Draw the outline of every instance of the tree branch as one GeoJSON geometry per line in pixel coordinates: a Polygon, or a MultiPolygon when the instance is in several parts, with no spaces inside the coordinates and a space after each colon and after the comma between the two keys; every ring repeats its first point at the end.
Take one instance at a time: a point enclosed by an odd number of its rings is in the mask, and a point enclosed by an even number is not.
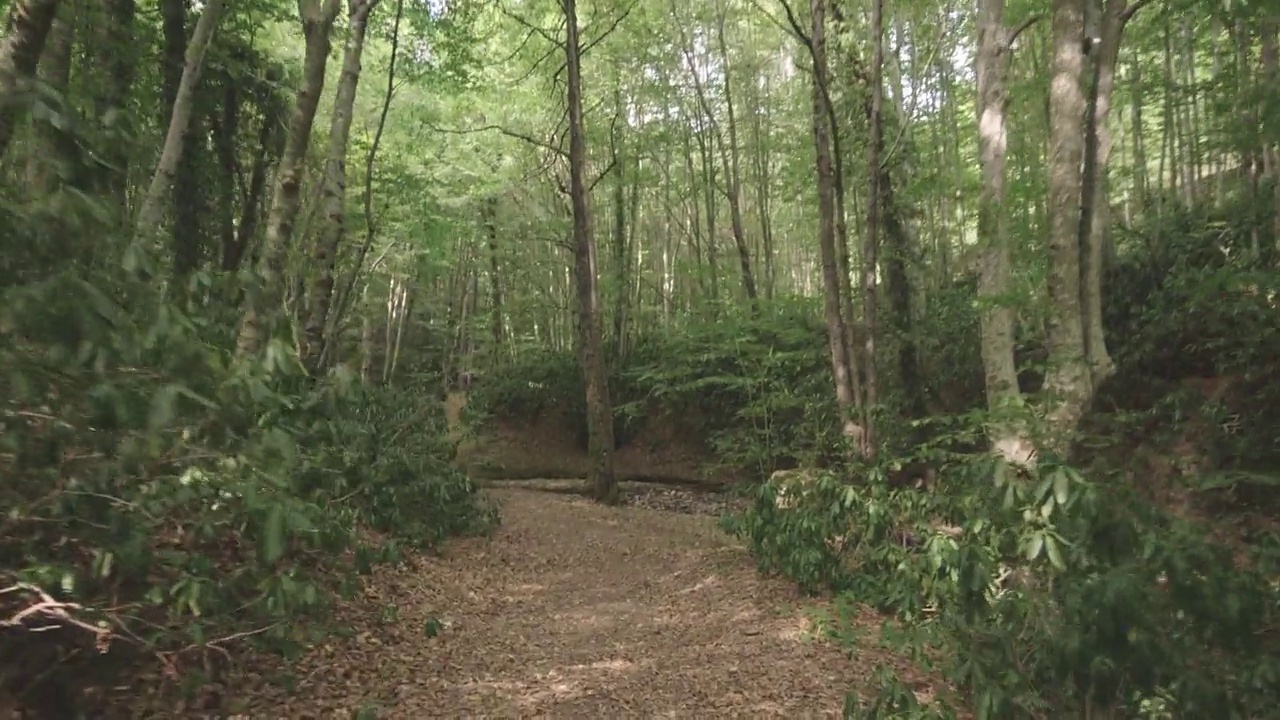
{"type": "Polygon", "coordinates": [[[1126,6],[1120,13],[1119,18],[1122,23],[1129,21],[1134,15],[1144,7],[1150,4],[1153,0],[1134,0],[1136,1],[1126,6]]]}
{"type": "Polygon", "coordinates": [[[607,29],[594,39],[582,46],[579,52],[579,57],[585,56],[590,50],[614,32],[622,21],[627,18],[637,5],[640,0],[634,0],[610,25],[607,29]]]}
{"type": "Polygon", "coordinates": [[[1001,49],[1003,51],[1009,51],[1020,35],[1039,21],[1043,17],[1038,14],[1034,14],[1009,31],[1001,49]]]}
{"type": "Polygon", "coordinates": [[[465,135],[488,131],[496,131],[506,136],[523,141],[529,144],[552,152],[561,157],[567,157],[567,153],[561,148],[522,133],[494,124],[490,124],[474,128],[454,129],[438,127],[427,121],[425,126],[435,132],[458,135],[465,135]]]}
{"type": "Polygon", "coordinates": [[[786,14],[791,30],[795,35],[808,49],[812,57],[813,52],[813,46],[811,37],[804,32],[790,4],[787,0],[779,0],[786,14]]]}
{"type": "Polygon", "coordinates": [[[562,49],[564,48],[564,42],[557,37],[553,37],[550,33],[541,27],[527,20],[523,17],[507,9],[504,4],[499,3],[498,8],[500,13],[513,20],[533,33],[536,33],[549,42],[562,49]]]}

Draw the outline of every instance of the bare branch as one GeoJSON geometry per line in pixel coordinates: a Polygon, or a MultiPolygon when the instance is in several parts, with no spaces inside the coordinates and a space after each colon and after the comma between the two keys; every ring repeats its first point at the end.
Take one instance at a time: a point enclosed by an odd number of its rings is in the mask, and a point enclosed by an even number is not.
{"type": "Polygon", "coordinates": [[[1134,15],[1144,7],[1152,2],[1152,0],[1136,0],[1124,8],[1120,13],[1119,18],[1122,23],[1129,21],[1134,15]]]}
{"type": "Polygon", "coordinates": [[[547,41],[562,49],[564,48],[564,41],[552,36],[547,30],[527,20],[523,17],[507,9],[504,4],[498,3],[498,9],[503,15],[513,20],[530,31],[539,35],[547,41]]]}
{"type": "Polygon", "coordinates": [[[634,0],[617,18],[613,20],[609,27],[594,39],[582,46],[579,52],[579,57],[585,56],[590,50],[614,32],[622,21],[627,18],[637,5],[640,0],[634,0]]]}
{"type": "Polygon", "coordinates": [[[596,178],[591,181],[588,186],[588,192],[593,192],[597,184],[613,170],[616,164],[616,158],[611,158],[607,166],[598,174],[596,178]]]}
{"type": "Polygon", "coordinates": [[[1043,17],[1038,14],[1034,14],[1008,32],[1007,36],[1003,42],[1001,50],[1006,51],[1010,50],[1020,35],[1039,21],[1043,17]]]}
{"type": "Polygon", "coordinates": [[[531,145],[553,152],[562,157],[567,157],[567,153],[560,148],[523,133],[518,132],[495,124],[486,125],[474,128],[459,129],[442,128],[428,122],[424,124],[434,132],[458,135],[465,135],[488,131],[496,131],[506,136],[523,141],[531,145]]]}
{"type": "Polygon", "coordinates": [[[35,602],[6,620],[0,620],[0,628],[11,627],[22,627],[31,632],[42,632],[68,625],[85,631],[94,636],[96,649],[100,652],[106,652],[114,636],[111,630],[103,625],[94,625],[74,617],[71,612],[83,610],[81,604],[58,601],[39,587],[26,583],[19,583],[0,590],[0,596],[21,591],[35,596],[35,602]],[[32,627],[28,624],[36,619],[53,623],[32,627]]]}
{"type": "Polygon", "coordinates": [[[813,46],[811,37],[805,33],[796,16],[790,4],[787,0],[779,0],[786,14],[787,20],[793,33],[809,50],[812,56],[813,51],[813,46]]]}

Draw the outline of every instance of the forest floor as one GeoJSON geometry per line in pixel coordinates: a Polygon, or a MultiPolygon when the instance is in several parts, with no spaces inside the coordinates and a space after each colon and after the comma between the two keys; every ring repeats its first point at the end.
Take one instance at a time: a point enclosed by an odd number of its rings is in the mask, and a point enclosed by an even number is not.
{"type": "MultiPolygon", "coordinates": [[[[244,711],[251,717],[327,718],[594,717],[840,717],[846,691],[864,686],[879,661],[894,663],[904,681],[919,674],[874,647],[880,619],[871,614],[856,620],[871,636],[855,658],[823,638],[814,621],[827,602],[801,596],[786,579],[761,577],[747,552],[717,527],[713,515],[727,499],[679,490],[645,491],[619,507],[604,507],[577,496],[521,488],[487,490],[502,506],[503,524],[493,537],[452,540],[438,557],[418,557],[407,565],[380,568],[367,578],[363,595],[343,604],[337,621],[348,631],[313,649],[294,668],[291,692],[274,683],[258,690],[244,711]]],[[[919,682],[920,695],[929,695],[927,684],[919,682]]]]}

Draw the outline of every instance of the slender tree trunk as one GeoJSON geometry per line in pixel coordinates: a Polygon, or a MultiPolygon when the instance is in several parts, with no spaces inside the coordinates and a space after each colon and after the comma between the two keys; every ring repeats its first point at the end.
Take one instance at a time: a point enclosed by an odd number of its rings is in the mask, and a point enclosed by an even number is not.
{"type": "Polygon", "coordinates": [[[1062,434],[1062,441],[1066,443],[1091,397],[1091,378],[1084,351],[1084,329],[1081,310],[1079,225],[1080,221],[1085,99],[1081,89],[1083,66],[1083,3],[1079,0],[1052,0],[1052,34],[1053,56],[1050,96],[1050,153],[1048,167],[1050,266],[1048,288],[1051,305],[1048,326],[1048,343],[1051,365],[1045,384],[1055,397],[1051,418],[1062,434]]]}
{"type": "Polygon", "coordinates": [[[982,180],[978,212],[978,240],[983,253],[978,288],[981,309],[981,345],[988,411],[994,416],[987,429],[993,452],[1013,464],[1028,465],[1034,456],[1033,448],[1018,417],[1022,404],[1015,361],[1014,313],[1007,296],[1011,288],[1011,257],[1004,204],[1008,137],[1007,122],[1007,78],[1010,61],[1012,38],[1004,23],[1005,0],[982,0],[979,6],[976,72],[978,88],[978,149],[982,180]]]}
{"type": "Polygon", "coordinates": [[[620,132],[616,129],[620,125],[625,125],[625,112],[621,90],[615,77],[614,98],[615,110],[614,125],[610,133],[610,149],[613,165],[613,196],[612,200],[613,220],[613,234],[612,243],[615,286],[613,321],[613,339],[616,357],[621,358],[625,344],[625,320],[628,301],[627,242],[627,209],[624,166],[622,157],[620,132]]]}
{"type": "MultiPolygon", "coordinates": [[[[721,66],[727,118],[728,148],[725,147],[725,140],[717,124],[716,135],[727,180],[727,196],[730,205],[731,227],[739,257],[743,286],[753,313],[758,313],[759,309],[757,289],[752,269],[750,252],[747,245],[741,203],[742,187],[736,118],[732,90],[732,81],[725,32],[724,9],[720,8],[717,20],[717,37],[721,58],[721,66]]],[[[711,117],[710,108],[706,113],[711,117]]]]}
{"type": "MultiPolygon", "coordinates": [[[[375,173],[375,163],[385,129],[394,93],[401,24],[404,12],[404,0],[397,0],[390,42],[387,78],[378,120],[372,142],[365,156],[362,199],[365,221],[365,237],[347,274],[336,299],[335,309],[330,311],[331,320],[326,334],[325,351],[322,356],[328,355],[330,347],[334,346],[342,330],[342,324],[357,282],[364,269],[364,263],[375,239],[377,223],[373,206],[373,185],[375,173]]],[[[375,259],[374,266],[379,263],[375,259]]]]}
{"type": "Polygon", "coordinates": [[[767,301],[773,301],[775,287],[774,246],[772,230],[771,185],[771,166],[772,160],[769,142],[771,128],[769,116],[770,100],[770,75],[764,74],[764,89],[762,95],[756,98],[761,111],[752,113],[752,139],[756,169],[757,209],[761,233],[764,295],[767,301]]]}
{"type": "MultiPolygon", "coordinates": [[[[185,66],[174,102],[168,128],[160,158],[139,211],[137,230],[139,235],[154,232],[164,223],[164,201],[173,188],[173,183],[184,149],[184,141],[193,113],[196,87],[200,80],[207,51],[225,4],[225,0],[207,0],[187,49],[185,66]]],[[[194,228],[187,228],[187,232],[194,232],[194,228]]]]}
{"type": "Polygon", "coordinates": [[[608,504],[615,504],[619,498],[614,469],[614,445],[613,416],[603,347],[595,244],[592,234],[587,181],[587,150],[585,136],[581,67],[582,47],[579,33],[576,0],[561,0],[566,26],[565,39],[570,178],[570,191],[573,219],[574,274],[577,292],[579,352],[585,380],[588,423],[589,480],[596,500],[608,504]]]}
{"type": "Polygon", "coordinates": [[[504,344],[504,309],[498,245],[497,217],[498,199],[494,196],[487,199],[484,204],[484,214],[488,243],[490,294],[490,319],[492,346],[490,367],[494,368],[498,367],[504,344]]]}
{"type": "MultiPolygon", "coordinates": [[[[184,150],[176,168],[171,197],[174,214],[171,232],[171,251],[174,277],[180,283],[198,267],[200,256],[199,190],[194,148],[188,149],[186,139],[195,134],[189,126],[184,133],[183,145],[184,150]]],[[[167,127],[177,100],[187,57],[187,0],[162,0],[160,6],[163,39],[162,60],[162,105],[159,126],[167,127]]],[[[199,123],[194,117],[191,123],[199,123]]]]}
{"type": "Polygon", "coordinates": [[[323,349],[326,343],[325,334],[334,292],[337,257],[346,226],[346,159],[355,102],[362,68],[362,59],[369,17],[379,0],[350,0],[348,15],[348,33],[331,122],[328,150],[321,191],[326,218],[316,245],[314,259],[317,275],[310,292],[308,313],[305,328],[304,359],[310,371],[316,373],[322,370],[323,349]]]}
{"type": "Polygon", "coordinates": [[[290,122],[288,139],[276,173],[275,188],[259,270],[260,277],[248,284],[245,309],[237,341],[237,356],[246,357],[259,352],[270,335],[275,313],[273,298],[278,297],[285,264],[301,203],[300,191],[313,124],[325,80],[325,72],[331,47],[331,32],[341,7],[341,0],[299,0],[299,12],[306,40],[302,84],[299,88],[290,122]]]}
{"type": "Polygon", "coordinates": [[[883,94],[882,76],[883,68],[883,0],[872,0],[871,9],[872,57],[870,72],[870,94],[868,156],[868,202],[862,263],[863,271],[862,281],[864,305],[865,343],[863,370],[866,378],[863,394],[866,412],[865,427],[866,455],[874,456],[878,440],[872,418],[878,403],[878,379],[876,349],[876,339],[879,332],[878,321],[878,258],[881,223],[881,158],[883,150],[882,110],[883,94]]]}
{"type": "Polygon", "coordinates": [[[234,244],[223,247],[221,267],[226,273],[240,270],[246,255],[256,239],[270,166],[283,152],[282,143],[284,134],[278,130],[284,109],[277,103],[269,88],[259,90],[259,108],[262,118],[255,155],[236,230],[234,244]]]}
{"type": "MultiPolygon", "coordinates": [[[[366,309],[362,316],[361,337],[361,361],[360,374],[363,382],[371,385],[374,381],[373,369],[375,364],[376,340],[376,328],[373,321],[373,313],[366,309]]],[[[363,304],[368,305],[368,285],[366,282],[362,294],[363,304]]]]}
{"type": "Polygon", "coordinates": [[[105,76],[100,79],[94,93],[94,109],[100,123],[111,130],[111,139],[101,150],[105,163],[100,165],[97,190],[105,200],[122,228],[129,218],[127,193],[131,163],[129,144],[125,141],[133,130],[128,103],[132,92],[136,71],[135,43],[136,23],[136,0],[102,0],[105,16],[95,48],[96,62],[105,76]]]}
{"type": "MultiPolygon", "coordinates": [[[[37,138],[37,151],[30,154],[27,160],[27,180],[33,197],[47,197],[59,184],[60,174],[73,171],[65,165],[74,159],[64,134],[49,119],[33,119],[37,138]]],[[[61,6],[62,18],[54,17],[38,67],[39,74],[44,83],[61,96],[66,98],[71,75],[75,25],[67,16],[67,6],[61,6]]],[[[56,113],[65,114],[69,109],[64,102],[63,106],[55,108],[56,113]]]]}
{"type": "MultiPolygon", "coordinates": [[[[1261,48],[1260,59],[1263,78],[1266,87],[1277,88],[1280,84],[1280,15],[1272,14],[1265,19],[1261,32],[1261,48]]],[[[1274,243],[1277,254],[1280,258],[1280,145],[1273,140],[1264,145],[1261,150],[1264,166],[1272,184],[1273,199],[1271,210],[1274,243]]]]}
{"type": "Polygon", "coordinates": [[[827,62],[825,28],[827,7],[826,0],[810,0],[813,75],[812,106],[819,215],[819,237],[822,269],[825,322],[837,403],[842,419],[842,432],[856,453],[865,453],[867,447],[865,430],[856,419],[853,385],[856,380],[852,376],[846,325],[842,306],[836,236],[835,175],[832,158],[827,97],[827,80],[829,76],[827,62]]]}
{"type": "Polygon", "coordinates": [[[234,80],[227,73],[220,73],[222,88],[221,103],[209,114],[217,169],[217,184],[218,234],[223,260],[225,262],[227,249],[236,245],[236,228],[235,221],[237,198],[237,180],[240,174],[240,166],[237,153],[237,143],[240,127],[241,94],[234,80]]]}
{"type": "Polygon", "coordinates": [[[30,86],[59,6],[59,0],[14,0],[10,5],[7,21],[8,29],[6,36],[0,42],[0,160],[4,157],[16,131],[21,103],[19,97],[30,86]]]}
{"type": "Polygon", "coordinates": [[[1115,77],[1124,26],[1141,5],[1136,2],[1130,9],[1120,0],[1105,0],[1100,40],[1092,59],[1092,74],[1086,114],[1081,216],[1079,228],[1082,266],[1081,271],[1081,303],[1083,315],[1085,352],[1095,387],[1114,373],[1114,367],[1106,346],[1102,316],[1103,249],[1107,245],[1110,226],[1110,202],[1107,171],[1112,147],[1110,116],[1115,85],[1115,77]]]}
{"type": "Polygon", "coordinates": [[[1139,58],[1135,52],[1129,65],[1131,85],[1131,127],[1134,158],[1134,183],[1139,206],[1145,209],[1149,201],[1148,161],[1143,129],[1142,100],[1142,85],[1139,58]]]}
{"type": "MultiPolygon", "coordinates": [[[[698,127],[695,133],[700,155],[703,184],[703,198],[707,232],[703,246],[709,273],[708,298],[714,311],[718,308],[719,292],[718,257],[716,231],[716,209],[715,196],[716,174],[715,164],[710,155],[706,133],[707,128],[698,127]]],[[[698,118],[706,117],[699,112],[698,118]]]]}

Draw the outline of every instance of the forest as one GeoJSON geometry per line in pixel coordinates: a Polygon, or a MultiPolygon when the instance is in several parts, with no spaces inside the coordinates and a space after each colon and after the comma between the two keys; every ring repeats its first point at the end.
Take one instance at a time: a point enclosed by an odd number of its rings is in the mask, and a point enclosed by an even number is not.
{"type": "Polygon", "coordinates": [[[1261,0],[385,0],[6,0],[0,80],[0,718],[419,717],[1280,718],[1280,31],[1280,9],[1261,0]]]}

